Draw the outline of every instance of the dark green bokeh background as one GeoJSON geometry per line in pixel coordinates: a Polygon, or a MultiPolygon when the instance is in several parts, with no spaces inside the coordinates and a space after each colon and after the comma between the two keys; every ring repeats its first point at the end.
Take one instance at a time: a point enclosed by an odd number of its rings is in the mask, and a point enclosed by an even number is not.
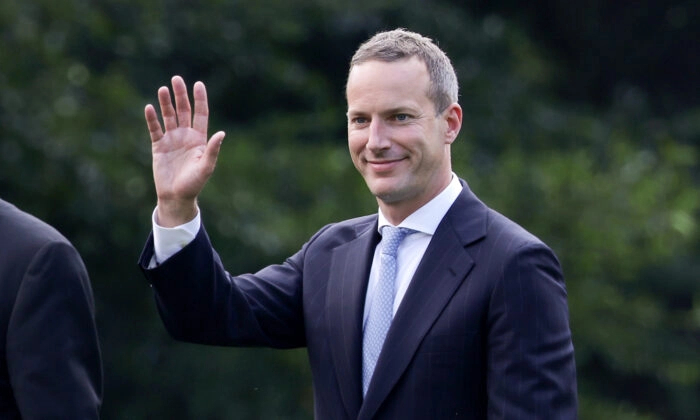
{"type": "Polygon", "coordinates": [[[244,272],[285,258],[325,223],[375,211],[376,206],[346,151],[344,85],[348,60],[359,43],[378,30],[405,27],[432,37],[451,57],[459,75],[465,126],[453,150],[454,167],[480,197],[548,242],[560,256],[566,275],[578,370],[581,419],[700,419],[700,198],[699,7],[697,1],[578,2],[546,1],[359,0],[162,1],[8,0],[0,3],[0,196],[55,225],[77,246],[88,266],[94,288],[105,369],[104,419],[307,419],[313,417],[310,377],[304,351],[213,348],[173,342],[160,324],[150,290],[136,266],[155,202],[143,108],[174,73],[207,83],[212,116],[209,129],[227,131],[217,170],[200,199],[205,223],[230,272],[244,272]]]}

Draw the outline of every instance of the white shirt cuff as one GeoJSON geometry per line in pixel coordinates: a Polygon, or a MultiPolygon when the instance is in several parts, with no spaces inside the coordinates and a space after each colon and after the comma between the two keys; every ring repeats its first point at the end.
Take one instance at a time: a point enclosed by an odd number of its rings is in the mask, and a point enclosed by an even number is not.
{"type": "Polygon", "coordinates": [[[201,219],[199,209],[197,209],[197,213],[193,220],[184,224],[171,228],[159,226],[156,219],[157,207],[153,213],[152,218],[154,249],[154,261],[151,261],[151,266],[162,263],[185,247],[187,245],[194,240],[201,226],[201,219]]]}

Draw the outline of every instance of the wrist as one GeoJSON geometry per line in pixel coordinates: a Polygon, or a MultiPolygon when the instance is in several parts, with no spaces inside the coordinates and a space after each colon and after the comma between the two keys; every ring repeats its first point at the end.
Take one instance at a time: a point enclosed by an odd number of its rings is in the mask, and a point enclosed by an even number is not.
{"type": "Polygon", "coordinates": [[[172,200],[163,200],[159,199],[157,204],[156,213],[157,222],[161,227],[170,228],[182,225],[191,221],[197,216],[198,210],[196,200],[188,200],[184,201],[172,200]]]}

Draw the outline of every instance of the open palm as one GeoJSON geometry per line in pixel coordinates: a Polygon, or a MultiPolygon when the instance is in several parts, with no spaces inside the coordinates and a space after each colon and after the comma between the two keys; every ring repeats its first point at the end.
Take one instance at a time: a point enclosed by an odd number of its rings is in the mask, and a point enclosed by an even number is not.
{"type": "Polygon", "coordinates": [[[196,199],[214,170],[224,133],[220,131],[216,133],[207,142],[208,106],[205,85],[199,81],[193,86],[194,106],[194,116],[191,108],[184,79],[176,75],[172,80],[172,87],[175,100],[174,108],[169,89],[164,86],[157,91],[165,131],[163,131],[155,108],[150,104],[145,107],[145,116],[152,144],[153,170],[160,215],[162,210],[173,211],[172,218],[177,218],[180,211],[186,213],[194,207],[196,199]]]}

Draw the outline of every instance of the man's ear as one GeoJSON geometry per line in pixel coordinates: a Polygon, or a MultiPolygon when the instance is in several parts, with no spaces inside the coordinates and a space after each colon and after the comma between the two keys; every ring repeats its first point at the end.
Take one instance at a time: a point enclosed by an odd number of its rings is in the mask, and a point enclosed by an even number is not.
{"type": "Polygon", "coordinates": [[[455,102],[446,108],[442,115],[444,120],[446,124],[445,139],[446,144],[450,144],[454,142],[458,135],[460,131],[462,124],[462,110],[459,104],[455,102]]]}

